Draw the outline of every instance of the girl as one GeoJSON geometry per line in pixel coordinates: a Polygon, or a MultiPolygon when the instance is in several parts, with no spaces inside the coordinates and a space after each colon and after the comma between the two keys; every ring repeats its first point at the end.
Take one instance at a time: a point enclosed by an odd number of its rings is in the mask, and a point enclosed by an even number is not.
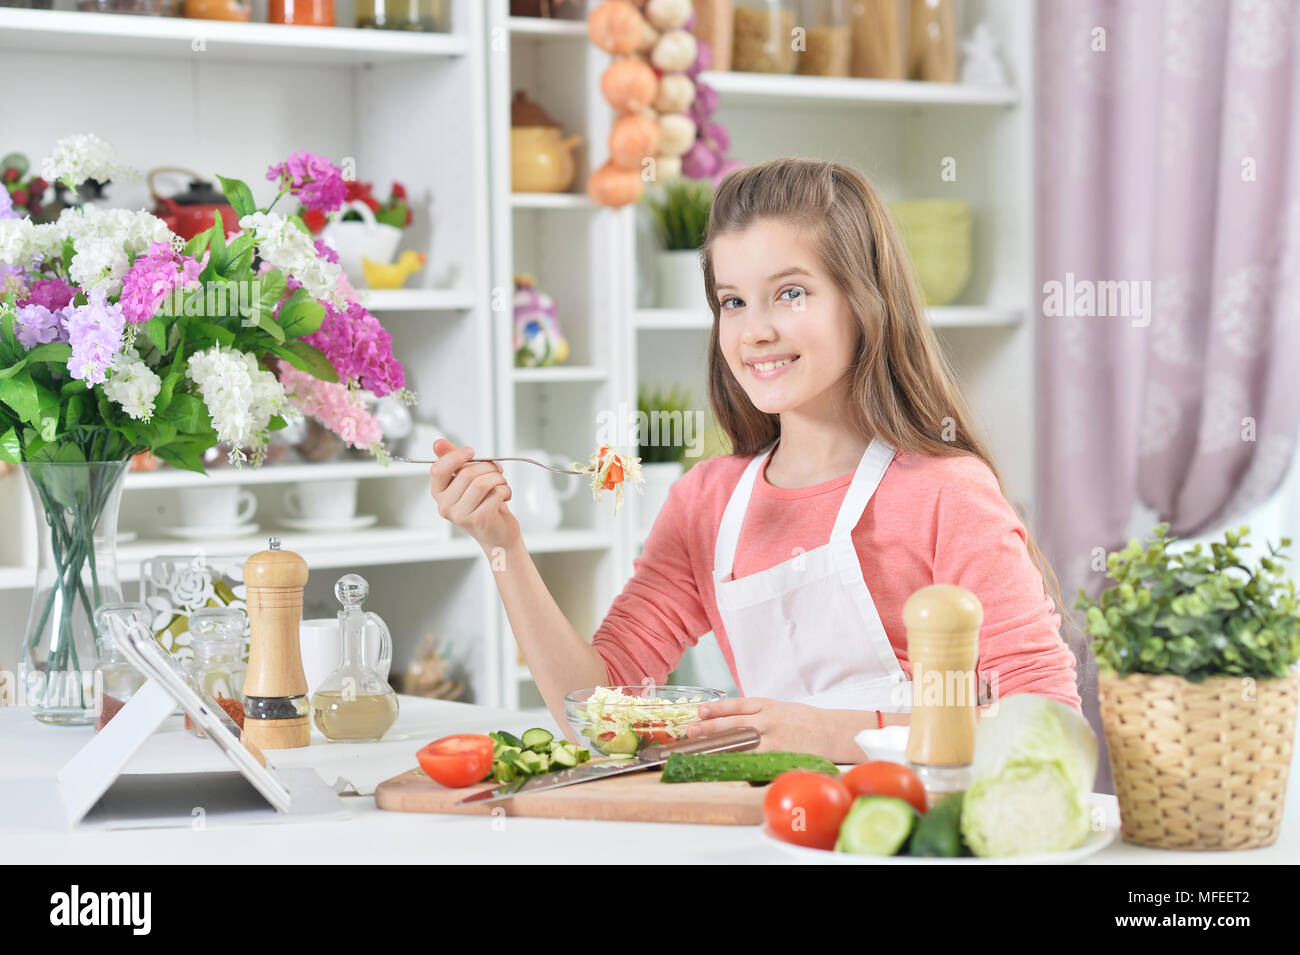
{"type": "Polygon", "coordinates": [[[665,681],[687,647],[712,630],[743,696],[704,707],[692,735],[748,725],[762,732],[763,748],[817,753],[840,762],[861,761],[852,737],[863,728],[906,722],[911,700],[902,605],[915,590],[936,582],[963,585],[983,603],[978,672],[995,696],[1028,690],[1079,707],[1074,655],[1059,634],[1060,621],[1036,564],[1046,567],[1001,486],[925,318],[900,238],[877,191],[855,170],[830,162],[783,158],[727,176],[715,194],[702,255],[707,299],[713,315],[707,382],[712,408],[735,453],[699,463],[675,483],[627,583],[589,644],[567,621],[543,584],[507,505],[511,492],[497,464],[466,464],[474,450],[439,442],[430,482],[440,513],[505,558],[496,578],[515,637],[553,715],[563,725],[563,695],[581,687],[665,681]]]}

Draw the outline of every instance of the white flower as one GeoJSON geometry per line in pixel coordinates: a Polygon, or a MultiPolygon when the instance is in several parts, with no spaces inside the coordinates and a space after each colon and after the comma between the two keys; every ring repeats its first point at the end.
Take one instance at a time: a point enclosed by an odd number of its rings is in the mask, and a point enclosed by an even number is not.
{"type": "Polygon", "coordinates": [[[143,254],[155,242],[172,243],[176,237],[162,220],[147,212],[122,209],[99,209],[91,204],[81,208],[66,208],[47,234],[38,233],[31,243],[36,253],[48,256],[61,255],[65,240],[72,240],[74,254],[69,269],[69,277],[84,288],[102,286],[109,297],[121,293],[122,279],[130,265],[130,256],[143,254]]]}
{"type": "Polygon", "coordinates": [[[85,290],[101,285],[110,298],[120,293],[123,279],[130,266],[130,259],[118,239],[87,236],[74,241],[74,255],[69,271],[70,279],[85,290]]]}
{"type": "Polygon", "coordinates": [[[119,405],[133,418],[143,421],[150,420],[154,407],[154,402],[160,390],[161,380],[140,358],[133,349],[120,354],[108,371],[108,378],[102,387],[107,397],[119,405]]]}
{"type": "Polygon", "coordinates": [[[342,267],[319,257],[312,237],[282,215],[257,212],[241,218],[239,222],[241,229],[252,232],[261,258],[272,266],[292,275],[317,300],[327,299],[341,305],[336,287],[342,274],[342,267]]]}
{"type": "Polygon", "coordinates": [[[61,180],[74,188],[87,179],[93,179],[102,183],[114,178],[138,178],[138,172],[120,163],[111,144],[92,134],[77,134],[58,141],[53,154],[42,161],[42,177],[51,181],[61,180]]]}
{"type": "Polygon", "coordinates": [[[260,368],[254,355],[214,345],[211,349],[193,354],[188,363],[188,377],[200,387],[214,428],[220,441],[230,446],[232,459],[242,460],[242,448],[252,449],[254,463],[258,465],[264,455],[271,418],[287,409],[285,391],[273,373],[260,368]]]}
{"type": "Polygon", "coordinates": [[[15,219],[0,219],[0,264],[27,267],[33,262],[38,246],[37,228],[28,217],[15,219]]]}

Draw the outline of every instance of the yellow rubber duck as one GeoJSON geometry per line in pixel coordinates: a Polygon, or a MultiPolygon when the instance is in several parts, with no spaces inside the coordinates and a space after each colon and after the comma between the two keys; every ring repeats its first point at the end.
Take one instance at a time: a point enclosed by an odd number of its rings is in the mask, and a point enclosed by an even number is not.
{"type": "Polygon", "coordinates": [[[405,250],[394,263],[379,263],[363,257],[361,261],[365,280],[368,286],[373,289],[396,289],[401,288],[409,276],[424,267],[427,261],[427,255],[410,250],[405,250]]]}

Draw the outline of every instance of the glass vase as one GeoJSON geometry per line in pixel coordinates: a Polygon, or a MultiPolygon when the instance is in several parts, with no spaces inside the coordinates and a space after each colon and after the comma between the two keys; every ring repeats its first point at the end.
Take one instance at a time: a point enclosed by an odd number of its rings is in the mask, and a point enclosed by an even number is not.
{"type": "Polygon", "coordinates": [[[122,485],[127,461],[84,463],[22,463],[34,506],[39,540],[37,574],[20,663],[20,679],[32,714],[45,723],[79,725],[95,723],[94,671],[99,660],[95,637],[94,613],[98,605],[123,601],[118,575],[115,542],[122,485]]]}

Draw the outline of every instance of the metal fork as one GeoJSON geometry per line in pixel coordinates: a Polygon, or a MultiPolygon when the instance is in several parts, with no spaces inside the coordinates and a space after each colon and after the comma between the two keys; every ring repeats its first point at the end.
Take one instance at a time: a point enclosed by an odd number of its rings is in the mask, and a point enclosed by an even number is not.
{"type": "MultiPolygon", "coordinates": [[[[522,457],[498,457],[494,458],[475,458],[466,463],[494,463],[504,461],[516,461],[529,463],[557,473],[581,475],[589,472],[579,470],[558,468],[530,458],[522,457]]],[[[437,463],[436,460],[412,459],[393,455],[390,460],[404,463],[427,464],[437,463]]]]}

